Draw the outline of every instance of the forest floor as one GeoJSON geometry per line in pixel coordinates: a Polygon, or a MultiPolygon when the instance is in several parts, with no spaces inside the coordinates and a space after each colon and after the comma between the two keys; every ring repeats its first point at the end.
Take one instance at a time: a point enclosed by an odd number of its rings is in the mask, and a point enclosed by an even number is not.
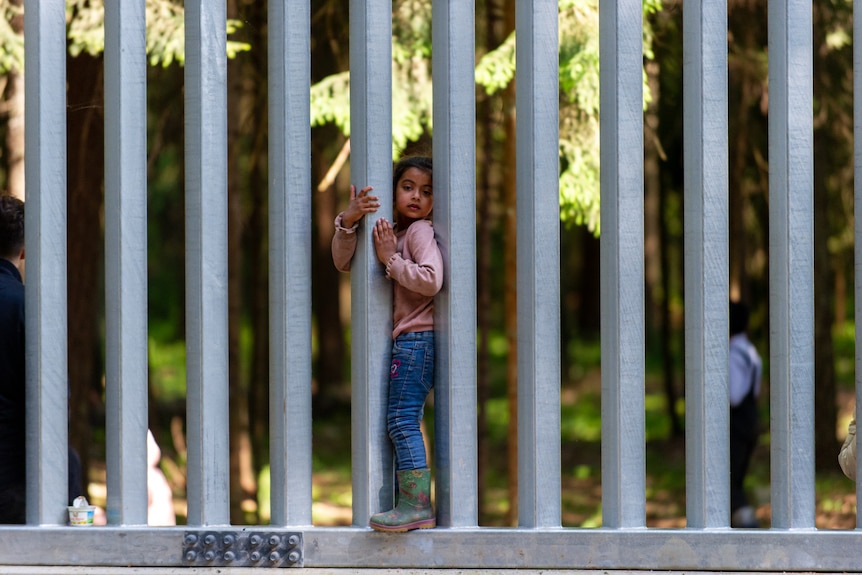
{"type": "MultiPolygon", "coordinates": [[[[313,441],[313,523],[322,526],[351,525],[350,409],[346,407],[315,419],[313,441]]],[[[646,523],[649,528],[685,528],[685,448],[683,439],[651,438],[648,429],[646,452],[646,523]]],[[[569,439],[563,438],[561,458],[562,526],[592,528],[601,526],[601,446],[598,440],[569,439]]],[[[835,470],[816,473],[816,527],[820,529],[854,529],[856,525],[856,503],[855,484],[844,476],[837,466],[837,450],[835,470]]],[[[485,487],[480,494],[480,526],[511,526],[506,475],[506,456],[489,459],[485,487]]],[[[748,493],[762,527],[770,526],[770,460],[768,435],[764,435],[753,458],[746,484],[748,493]]],[[[263,474],[259,486],[260,509],[250,502],[248,523],[268,522],[268,478],[263,474]]],[[[105,505],[104,465],[100,465],[91,472],[90,495],[96,505],[105,505]]],[[[563,391],[564,431],[566,436],[566,418],[595,419],[595,414],[566,415],[573,402],[590,403],[591,398],[563,391]]],[[[490,454],[506,454],[505,433],[499,429],[490,433],[490,454]]],[[[185,521],[186,510],[182,487],[174,484],[174,502],[179,524],[185,521]]],[[[852,395],[840,401],[839,426],[845,428],[854,407],[852,395]]],[[[426,413],[425,423],[433,422],[432,414],[426,413]]],[[[568,435],[583,436],[585,432],[572,432],[568,435]]],[[[648,428],[655,425],[648,414],[648,428]]],[[[426,439],[434,433],[426,429],[426,439]]],[[[169,465],[176,470],[176,465],[170,460],[169,465]]]]}
{"type": "MultiPolygon", "coordinates": [[[[646,522],[648,527],[661,528],[685,528],[685,491],[684,446],[682,441],[651,442],[647,447],[646,506],[646,522]]],[[[561,488],[562,506],[562,526],[567,527],[601,527],[601,476],[594,471],[600,469],[600,446],[595,444],[564,447],[561,488]]],[[[826,474],[818,473],[816,484],[816,528],[821,529],[854,529],[856,525],[856,505],[855,484],[842,475],[840,471],[826,474]]],[[[349,501],[350,493],[349,477],[343,478],[331,473],[316,473],[314,477],[314,523],[322,525],[349,525],[351,520],[349,501]]],[[[760,446],[747,481],[748,493],[762,527],[769,527],[771,514],[768,447],[760,446]]],[[[484,490],[480,524],[484,526],[507,526],[508,494],[505,484],[484,490]]]]}

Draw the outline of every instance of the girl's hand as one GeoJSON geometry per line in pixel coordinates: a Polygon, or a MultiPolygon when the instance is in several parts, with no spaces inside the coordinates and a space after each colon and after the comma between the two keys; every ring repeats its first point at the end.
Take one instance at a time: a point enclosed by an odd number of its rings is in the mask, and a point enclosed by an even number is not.
{"type": "Polygon", "coordinates": [[[373,230],[373,235],[376,254],[380,262],[386,265],[391,257],[397,250],[397,239],[392,226],[389,221],[384,218],[380,218],[376,223],[373,230]]]}
{"type": "Polygon", "coordinates": [[[357,195],[355,185],[350,185],[350,202],[348,207],[344,212],[342,218],[342,226],[346,228],[350,228],[363,218],[366,214],[376,212],[380,205],[377,197],[368,193],[373,190],[373,186],[365,186],[357,195]]]}

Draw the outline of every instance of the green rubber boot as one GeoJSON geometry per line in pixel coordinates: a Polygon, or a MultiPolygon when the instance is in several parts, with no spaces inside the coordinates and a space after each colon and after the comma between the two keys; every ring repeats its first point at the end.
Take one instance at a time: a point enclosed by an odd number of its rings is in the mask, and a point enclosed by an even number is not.
{"type": "Polygon", "coordinates": [[[378,531],[391,532],[404,532],[415,529],[427,529],[436,527],[436,517],[430,501],[430,481],[431,475],[429,469],[407,470],[397,471],[399,494],[395,508],[389,511],[376,514],[372,516],[369,523],[372,528],[378,531]]]}

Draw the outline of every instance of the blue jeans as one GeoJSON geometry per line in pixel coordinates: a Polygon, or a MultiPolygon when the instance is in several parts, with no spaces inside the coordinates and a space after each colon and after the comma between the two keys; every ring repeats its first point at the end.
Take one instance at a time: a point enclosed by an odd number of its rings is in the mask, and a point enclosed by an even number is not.
{"type": "Polygon", "coordinates": [[[387,430],[395,448],[396,456],[396,470],[427,469],[426,453],[420,427],[426,397],[433,387],[434,357],[434,331],[426,331],[400,334],[393,342],[387,416],[387,430]]]}

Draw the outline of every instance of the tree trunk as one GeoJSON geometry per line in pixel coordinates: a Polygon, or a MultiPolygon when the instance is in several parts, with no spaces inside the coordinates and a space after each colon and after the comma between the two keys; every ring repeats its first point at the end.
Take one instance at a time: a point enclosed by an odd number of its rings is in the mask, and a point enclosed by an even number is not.
{"type": "MultiPolygon", "coordinates": [[[[312,309],[314,314],[318,346],[314,360],[315,381],[316,385],[314,400],[315,410],[325,412],[332,408],[346,406],[348,401],[349,363],[346,326],[349,322],[349,297],[342,297],[348,293],[348,276],[337,271],[332,263],[331,242],[334,231],[334,220],[341,206],[347,205],[350,180],[348,170],[339,170],[330,186],[319,189],[319,184],[330,169],[344,143],[343,137],[332,124],[315,128],[312,132],[312,176],[313,190],[308,191],[313,205],[312,281],[315,288],[312,294],[312,309]]],[[[346,42],[339,42],[332,31],[347,29],[348,0],[333,0],[320,8],[312,17],[312,83],[330,75],[349,68],[349,56],[346,42]]]]}
{"type": "MultiPolygon", "coordinates": [[[[517,525],[519,501],[518,496],[518,396],[517,279],[517,229],[516,206],[517,191],[516,180],[516,116],[515,79],[504,91],[504,124],[505,132],[503,202],[505,207],[504,226],[504,254],[505,284],[504,303],[505,329],[508,353],[507,358],[507,394],[509,413],[509,423],[507,435],[508,447],[508,488],[510,504],[506,519],[509,525],[517,525]]],[[[515,3],[508,0],[505,4],[505,36],[514,29],[515,15],[515,3]]]]}
{"type": "Polygon", "coordinates": [[[834,318],[831,299],[833,295],[833,278],[831,260],[829,252],[828,197],[825,179],[835,166],[830,166],[829,144],[823,130],[815,132],[814,224],[814,315],[815,397],[815,460],[817,470],[834,469],[838,447],[836,436],[837,415],[834,356],[832,333],[834,318]]]}
{"type": "MultiPolygon", "coordinates": [[[[344,174],[324,190],[310,190],[314,207],[315,230],[314,240],[313,282],[315,286],[312,296],[317,319],[319,351],[315,359],[317,386],[315,401],[316,406],[325,411],[344,403],[344,386],[347,376],[345,332],[343,328],[340,289],[342,277],[332,262],[331,243],[334,232],[334,220],[338,212],[339,200],[345,200],[349,185],[344,174]]],[[[314,182],[320,181],[329,169],[336,150],[335,144],[344,144],[343,136],[332,133],[330,138],[316,138],[314,142],[313,166],[314,182]]],[[[330,126],[319,130],[317,135],[321,136],[327,132],[336,132],[330,126]]]]}
{"type": "Polygon", "coordinates": [[[652,94],[652,99],[645,113],[644,156],[644,237],[645,289],[647,334],[658,332],[656,328],[661,316],[661,262],[660,255],[662,248],[660,233],[661,221],[660,202],[661,180],[658,144],[659,111],[660,93],[659,77],[660,68],[657,62],[649,61],[646,65],[650,90],[652,94]]]}
{"type": "Polygon", "coordinates": [[[660,99],[660,65],[655,61],[649,61],[646,67],[652,99],[646,112],[644,164],[645,170],[645,261],[647,317],[654,324],[647,333],[661,333],[662,367],[666,410],[670,422],[672,438],[682,437],[684,432],[676,407],[678,397],[672,353],[669,305],[669,283],[664,280],[670,272],[666,259],[668,252],[663,247],[667,245],[663,232],[667,229],[662,224],[663,204],[660,168],[660,146],[658,132],[659,122],[658,103],[660,99]],[[655,330],[655,323],[659,323],[659,330],[655,330]]]}
{"type": "Polygon", "coordinates": [[[267,204],[266,192],[267,188],[265,175],[258,172],[252,180],[259,183],[251,187],[252,201],[252,209],[246,229],[247,239],[247,252],[249,259],[250,292],[248,296],[252,321],[253,343],[249,392],[249,414],[254,474],[255,478],[259,477],[265,466],[270,460],[268,451],[269,425],[269,310],[267,230],[268,221],[266,208],[267,204]]]}
{"type": "Polygon", "coordinates": [[[244,250],[248,257],[249,292],[247,296],[252,325],[253,339],[248,391],[250,430],[252,438],[252,449],[254,477],[258,478],[269,460],[269,361],[270,357],[269,318],[268,206],[268,181],[266,167],[266,144],[268,137],[265,90],[265,86],[259,85],[258,104],[256,108],[256,135],[250,177],[252,184],[249,188],[251,210],[244,231],[244,250]]]}
{"type": "MultiPolygon", "coordinates": [[[[826,121],[814,131],[814,320],[815,467],[819,470],[834,470],[836,454],[839,447],[836,437],[837,418],[835,362],[832,332],[835,322],[833,306],[834,286],[833,263],[829,248],[831,234],[829,225],[830,193],[828,178],[840,172],[843,157],[834,151],[850,144],[834,134],[831,121],[826,121]]],[[[828,92],[835,89],[832,84],[832,77],[841,75],[840,69],[836,70],[825,51],[817,49],[825,43],[824,34],[830,15],[827,8],[814,6],[814,93],[820,96],[822,109],[839,108],[839,103],[829,101],[828,92]]]]}
{"type": "MultiPolygon", "coordinates": [[[[491,316],[492,312],[492,260],[493,230],[496,224],[493,207],[496,203],[499,181],[495,181],[491,167],[495,164],[497,146],[494,137],[495,122],[494,111],[500,100],[499,96],[489,96],[480,91],[477,103],[478,116],[477,133],[477,296],[477,328],[478,338],[477,361],[477,439],[478,461],[478,507],[480,522],[488,515],[489,507],[485,497],[491,463],[487,408],[491,392],[490,358],[489,341],[492,328],[491,316]]],[[[502,23],[498,15],[500,8],[496,0],[486,0],[477,13],[484,15],[484,26],[478,29],[485,32],[478,38],[481,51],[485,52],[499,46],[500,40],[498,31],[502,23]]]]}
{"type": "Polygon", "coordinates": [[[68,91],[67,98],[67,160],[68,176],[67,203],[68,219],[67,223],[68,361],[70,392],[70,443],[80,455],[86,486],[91,455],[101,459],[103,454],[92,454],[92,427],[105,425],[103,421],[93,421],[92,416],[95,407],[102,414],[102,364],[99,303],[105,300],[101,278],[103,267],[103,235],[102,224],[104,156],[103,77],[103,60],[84,54],[74,58],[67,56],[68,91]]]}
{"type": "MultiPolygon", "coordinates": [[[[230,416],[230,515],[232,524],[246,524],[245,501],[256,499],[256,482],[252,466],[248,395],[248,389],[241,370],[242,362],[240,337],[242,324],[242,272],[244,261],[242,239],[244,218],[243,203],[243,190],[248,188],[249,174],[242,172],[244,164],[242,160],[248,157],[248,135],[245,131],[256,108],[255,95],[253,91],[254,82],[246,82],[245,77],[248,64],[242,57],[228,60],[228,236],[227,240],[228,260],[228,335],[230,416]]],[[[229,17],[237,18],[236,0],[229,0],[227,7],[229,17]]],[[[256,522],[256,517],[251,517],[252,522],[256,522]]]]}
{"type": "MultiPolygon", "coordinates": [[[[729,54],[728,87],[729,92],[728,111],[729,171],[728,175],[729,259],[730,272],[729,295],[731,299],[747,303],[751,308],[753,317],[764,317],[762,324],[752,327],[752,333],[768,334],[768,232],[769,226],[767,209],[768,205],[767,124],[766,110],[767,100],[767,72],[761,58],[766,49],[767,29],[762,24],[766,18],[766,3],[734,0],[728,7],[729,42],[732,49],[729,54]]],[[[764,336],[764,346],[760,353],[768,353],[768,338],[764,336]]]]}

